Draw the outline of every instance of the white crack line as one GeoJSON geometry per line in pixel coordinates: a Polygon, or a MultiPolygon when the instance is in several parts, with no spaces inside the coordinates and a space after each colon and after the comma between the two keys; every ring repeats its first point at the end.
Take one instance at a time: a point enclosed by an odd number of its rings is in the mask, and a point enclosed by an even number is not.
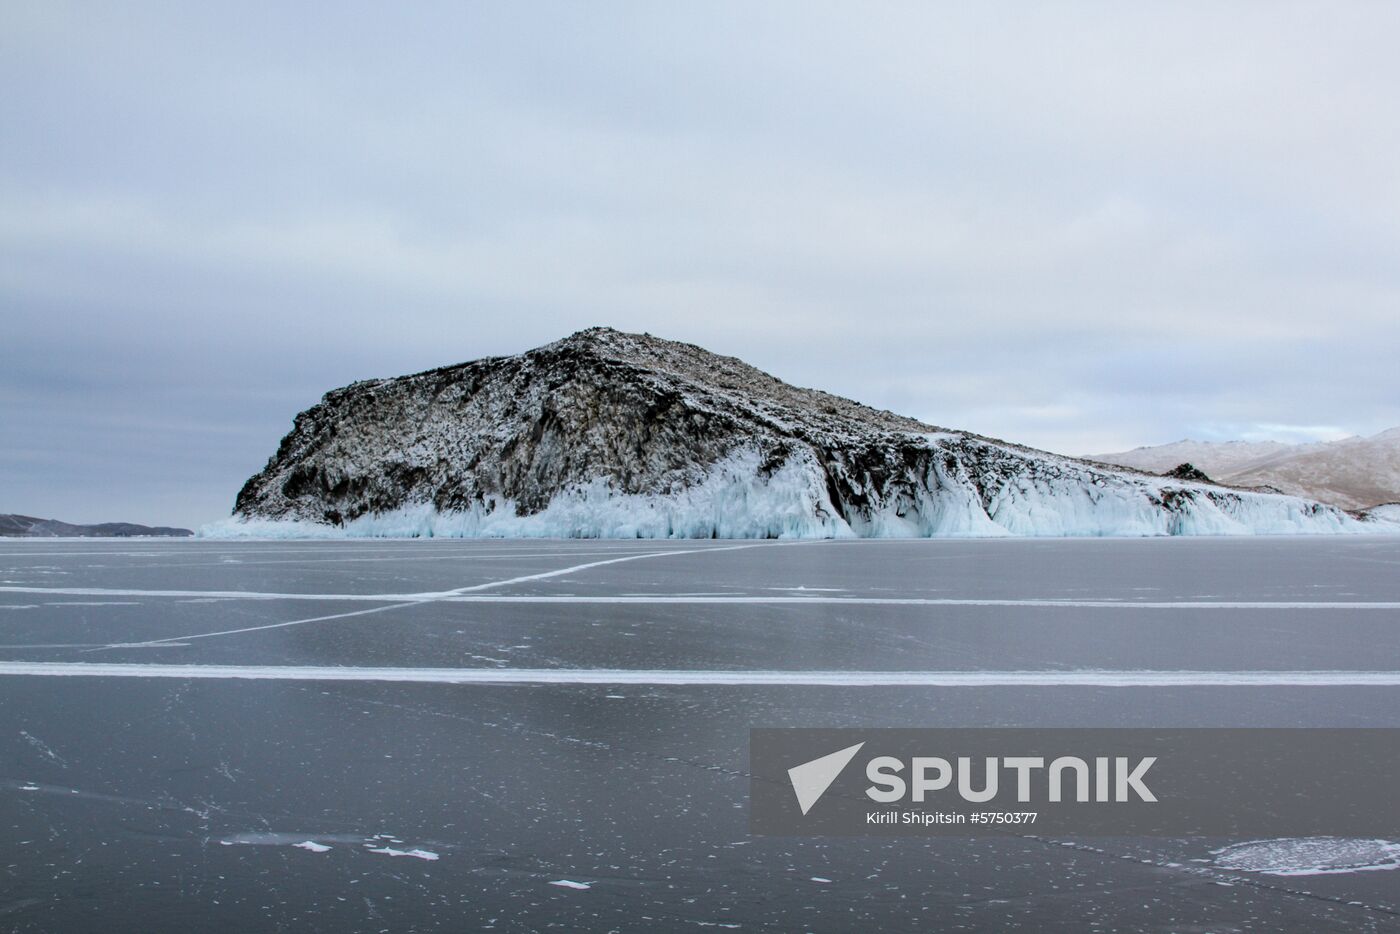
{"type": "Polygon", "coordinates": [[[261,666],[43,662],[0,662],[0,676],[94,677],[379,682],[460,684],[737,685],[784,686],[961,687],[1202,687],[1400,687],[1400,671],[1269,670],[1069,670],[875,671],[548,669],[393,668],[334,666],[261,666]]]}

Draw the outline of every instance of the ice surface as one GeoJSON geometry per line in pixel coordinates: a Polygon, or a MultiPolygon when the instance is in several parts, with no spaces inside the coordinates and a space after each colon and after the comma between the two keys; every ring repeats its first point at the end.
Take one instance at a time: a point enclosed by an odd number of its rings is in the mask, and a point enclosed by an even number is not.
{"type": "MultiPolygon", "coordinates": [[[[765,547],[616,564],[488,596],[614,600],[613,593],[731,592],[745,602],[682,605],[534,604],[421,606],[371,625],[332,623],[193,642],[177,664],[238,663],[247,677],[283,676],[286,666],[324,666],[324,678],[366,678],[355,666],[461,666],[463,651],[497,654],[511,645],[535,644],[511,665],[550,668],[571,682],[531,688],[315,681],[211,682],[161,668],[164,680],[4,678],[11,725],[0,748],[9,776],[10,891],[56,895],[5,917],[11,926],[80,931],[103,926],[98,902],[110,895],[132,929],[261,930],[269,917],[336,931],[508,928],[521,911],[535,928],[696,930],[808,930],[814,905],[856,908],[817,930],[916,930],[941,917],[981,930],[1137,930],[1154,928],[1331,931],[1383,926],[1400,872],[1368,871],[1290,879],[1218,867],[1198,841],[1091,840],[1104,854],[1012,836],[899,842],[875,837],[832,838],[797,852],[789,839],[749,837],[734,740],[753,722],[788,723],[925,723],[970,727],[1009,722],[1045,726],[1391,726],[1400,725],[1400,672],[1378,687],[1351,669],[1397,668],[1400,540],[1345,536],[1295,539],[1084,541],[857,542],[765,547]],[[600,666],[631,666],[640,678],[689,679],[700,668],[733,685],[573,684],[600,666]],[[928,611],[867,603],[768,606],[750,599],[883,599],[885,595],[978,600],[928,611]],[[908,679],[871,688],[763,683],[765,667],[795,679],[858,681],[869,668],[908,679]],[[286,832],[270,846],[219,846],[235,831],[286,832]],[[365,852],[371,834],[390,833],[371,846],[439,852],[438,862],[365,852]],[[946,666],[965,688],[920,688],[920,670],[946,666]],[[770,591],[767,586],[848,586],[849,595],[770,591]],[[18,731],[22,728],[69,760],[63,771],[18,731]],[[557,867],[599,893],[548,884],[557,867]],[[1248,881],[1312,890],[1319,898],[1292,897],[1248,881]],[[192,886],[190,868],[208,864],[210,883],[192,886]],[[88,797],[70,785],[143,797],[88,797]],[[331,851],[287,853],[309,839],[331,851]],[[599,704],[605,692],[629,695],[628,704],[599,704]],[[1040,666],[1023,678],[995,669],[1040,666]],[[1009,896],[1001,906],[963,893],[1009,896]],[[1138,599],[1178,611],[1125,606],[1138,599]]],[[[167,558],[83,571],[87,558],[64,559],[69,587],[201,588],[258,593],[299,586],[303,596],[442,591],[642,551],[686,550],[690,546],[498,545],[379,541],[288,546],[180,543],[167,558]],[[515,553],[556,557],[488,562],[479,556],[515,553]],[[227,552],[260,559],[220,569],[227,552]]],[[[57,608],[44,624],[5,639],[121,641],[245,627],[371,605],[233,602],[186,606],[171,598],[138,596],[150,610],[57,608]]],[[[155,653],[88,652],[35,653],[32,660],[155,663],[155,653]]]]}

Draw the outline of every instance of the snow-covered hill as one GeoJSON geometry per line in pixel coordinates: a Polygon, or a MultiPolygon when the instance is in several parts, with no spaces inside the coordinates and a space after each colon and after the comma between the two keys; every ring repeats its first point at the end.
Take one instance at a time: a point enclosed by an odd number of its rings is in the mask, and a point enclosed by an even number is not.
{"type": "Polygon", "coordinates": [[[1173,443],[1137,448],[1130,451],[1107,454],[1086,455],[1088,459],[1160,474],[1165,473],[1184,463],[1190,463],[1215,480],[1221,480],[1226,476],[1258,461],[1294,449],[1293,445],[1274,441],[1258,442],[1235,441],[1223,442],[1210,442],[1185,439],[1173,443]]]}
{"type": "Polygon", "coordinates": [[[1265,483],[1287,492],[1351,508],[1358,508],[1400,500],[1400,427],[1365,438],[1351,438],[1323,445],[1309,445],[1306,449],[1278,455],[1252,464],[1232,475],[1229,482],[1251,485],[1265,483]]]}
{"type": "Polygon", "coordinates": [[[206,535],[454,535],[656,537],[762,537],[1223,534],[1400,531],[1392,523],[1361,520],[1338,509],[1286,496],[1253,493],[1115,469],[958,431],[942,429],[818,391],[793,387],[734,358],[719,356],[692,345],[596,328],[517,356],[492,358],[393,379],[360,382],[328,394],[300,416],[264,470],[249,480],[237,498],[234,518],[204,529],[206,535]]]}
{"type": "Polygon", "coordinates": [[[1186,461],[1195,465],[1216,481],[1244,487],[1269,486],[1291,494],[1352,509],[1359,509],[1400,499],[1400,427],[1368,437],[1355,437],[1328,443],[1299,444],[1184,441],[1115,454],[1094,455],[1091,459],[1162,473],[1186,461]]]}

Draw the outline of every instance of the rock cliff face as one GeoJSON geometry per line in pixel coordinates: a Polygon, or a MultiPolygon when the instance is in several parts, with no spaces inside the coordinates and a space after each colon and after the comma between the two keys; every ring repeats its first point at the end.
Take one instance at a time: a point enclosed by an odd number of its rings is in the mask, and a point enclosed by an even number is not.
{"type": "Polygon", "coordinates": [[[596,327],[518,356],[491,358],[393,379],[360,382],[328,393],[319,404],[302,413],[265,468],[247,482],[237,498],[234,517],[205,534],[521,535],[674,537],[1219,534],[1362,531],[1373,525],[1337,509],[1289,497],[1247,492],[1065,458],[960,431],[945,430],[815,390],[795,388],[738,360],[685,344],[596,327]]]}

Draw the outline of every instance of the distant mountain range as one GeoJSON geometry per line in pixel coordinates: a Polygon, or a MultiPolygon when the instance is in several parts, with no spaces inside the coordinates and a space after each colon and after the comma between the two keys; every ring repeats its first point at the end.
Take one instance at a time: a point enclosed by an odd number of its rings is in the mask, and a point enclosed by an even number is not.
{"type": "Polygon", "coordinates": [[[89,525],[78,525],[51,519],[45,519],[15,514],[0,514],[0,537],[131,537],[146,536],[169,537],[186,537],[194,534],[190,529],[166,527],[152,527],[131,523],[105,523],[89,525]]]}
{"type": "Polygon", "coordinates": [[[743,362],[690,345],[598,327],[516,356],[489,358],[396,378],[364,381],[327,393],[320,403],[301,413],[267,465],[239,492],[233,518],[201,530],[204,535],[288,536],[409,535],[600,537],[862,537],[1271,534],[1394,530],[1394,524],[1295,497],[1218,487],[1187,471],[1171,478],[1069,458],[967,432],[937,427],[819,391],[791,386],[743,362]]]}
{"type": "Polygon", "coordinates": [[[1190,463],[1217,482],[1244,487],[1270,487],[1289,494],[1352,509],[1361,509],[1384,503],[1400,502],[1400,426],[1369,437],[1354,437],[1332,442],[1289,444],[1277,442],[1209,442],[1188,440],[1116,453],[1091,455],[1087,459],[1164,474],[1183,463],[1190,463]]]}

